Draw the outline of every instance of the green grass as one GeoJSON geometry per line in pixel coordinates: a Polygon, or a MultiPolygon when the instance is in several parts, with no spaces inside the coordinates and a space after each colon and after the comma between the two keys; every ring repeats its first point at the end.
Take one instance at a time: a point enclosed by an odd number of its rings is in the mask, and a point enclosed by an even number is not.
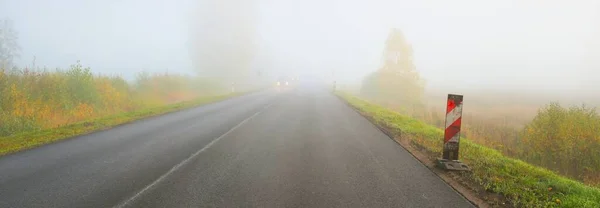
{"type": "MultiPolygon", "coordinates": [[[[560,207],[595,208],[600,207],[600,189],[588,186],[577,181],[563,177],[543,168],[532,165],[522,161],[504,156],[498,151],[475,143],[465,138],[461,138],[460,151],[460,160],[472,167],[472,172],[462,174],[463,177],[467,177],[478,184],[486,190],[504,195],[514,207],[560,207]]],[[[338,95],[360,111],[372,117],[376,124],[386,126],[396,134],[409,135],[403,138],[410,139],[412,143],[427,151],[441,156],[443,132],[442,130],[410,117],[368,102],[359,98],[346,93],[337,92],[338,95]]]]}
{"type": "Polygon", "coordinates": [[[76,136],[110,128],[137,120],[163,114],[214,102],[241,95],[242,93],[233,93],[226,95],[203,97],[193,100],[159,107],[151,108],[130,112],[112,115],[100,118],[68,125],[62,127],[38,131],[25,132],[4,137],[0,137],[0,156],[36,147],[53,142],[69,138],[76,136]]]}

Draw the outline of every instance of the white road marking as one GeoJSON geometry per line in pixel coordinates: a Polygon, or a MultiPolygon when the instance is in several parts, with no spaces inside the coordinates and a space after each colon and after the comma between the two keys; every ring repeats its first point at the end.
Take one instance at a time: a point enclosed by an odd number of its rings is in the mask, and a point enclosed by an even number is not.
{"type": "Polygon", "coordinates": [[[173,167],[170,170],[148,185],[131,197],[115,206],[113,208],[119,208],[124,207],[131,203],[137,198],[157,184],[166,179],[166,177],[176,171],[180,168],[188,163],[195,157],[209,148],[221,139],[238,128],[251,119],[258,115],[266,109],[270,107],[274,103],[270,103],[262,109],[257,112],[251,116],[245,119],[241,122],[223,134],[212,141],[201,149],[191,155],[190,156],[173,167]]]}

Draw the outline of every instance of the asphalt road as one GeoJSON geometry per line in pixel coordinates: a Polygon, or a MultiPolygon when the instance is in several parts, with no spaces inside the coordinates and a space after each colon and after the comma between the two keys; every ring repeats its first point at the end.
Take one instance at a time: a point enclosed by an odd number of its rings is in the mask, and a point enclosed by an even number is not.
{"type": "Polygon", "coordinates": [[[467,201],[399,146],[340,100],[325,90],[309,87],[301,87],[285,92],[263,91],[196,108],[136,122],[109,130],[86,135],[0,158],[0,207],[473,207],[467,201]]]}

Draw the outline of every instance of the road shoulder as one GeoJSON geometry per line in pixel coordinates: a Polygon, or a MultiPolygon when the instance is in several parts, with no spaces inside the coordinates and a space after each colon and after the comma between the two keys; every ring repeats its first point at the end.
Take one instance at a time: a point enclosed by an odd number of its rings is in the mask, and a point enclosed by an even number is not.
{"type": "Polygon", "coordinates": [[[390,127],[384,125],[378,124],[371,115],[368,114],[361,111],[344,99],[338,96],[337,96],[342,102],[369,121],[381,131],[394,141],[401,147],[408,151],[411,155],[425,166],[452,188],[463,196],[467,200],[474,205],[481,208],[494,207],[499,207],[491,205],[494,204],[502,203],[506,200],[500,195],[483,191],[479,187],[479,186],[472,181],[465,180],[461,175],[462,173],[442,170],[436,167],[435,161],[438,156],[415,145],[411,144],[411,140],[408,139],[406,135],[398,135],[394,134],[390,127]]]}

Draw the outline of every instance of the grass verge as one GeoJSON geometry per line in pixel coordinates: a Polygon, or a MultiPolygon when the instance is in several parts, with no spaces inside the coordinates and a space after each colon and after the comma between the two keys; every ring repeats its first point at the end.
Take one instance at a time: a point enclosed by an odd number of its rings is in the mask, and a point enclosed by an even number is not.
{"type": "MultiPolygon", "coordinates": [[[[522,161],[504,156],[498,151],[475,143],[465,138],[461,138],[461,160],[472,168],[472,172],[461,172],[460,177],[473,182],[486,191],[503,195],[507,199],[509,206],[518,207],[574,207],[581,208],[588,207],[592,208],[600,207],[600,189],[588,186],[579,182],[561,176],[543,168],[532,165],[522,161]]],[[[336,94],[358,110],[372,118],[376,125],[383,126],[390,130],[392,134],[409,139],[411,144],[418,147],[427,153],[441,156],[443,132],[442,130],[410,117],[374,104],[343,92],[336,92],[336,94]]]]}
{"type": "Polygon", "coordinates": [[[97,131],[111,128],[120,125],[132,122],[141,119],[168,113],[197,106],[214,102],[241,95],[246,93],[241,92],[217,96],[203,97],[189,101],[157,107],[140,110],[136,111],[117,114],[68,125],[62,127],[30,132],[25,132],[4,137],[0,137],[0,156],[36,147],[57,141],[97,131]]]}

